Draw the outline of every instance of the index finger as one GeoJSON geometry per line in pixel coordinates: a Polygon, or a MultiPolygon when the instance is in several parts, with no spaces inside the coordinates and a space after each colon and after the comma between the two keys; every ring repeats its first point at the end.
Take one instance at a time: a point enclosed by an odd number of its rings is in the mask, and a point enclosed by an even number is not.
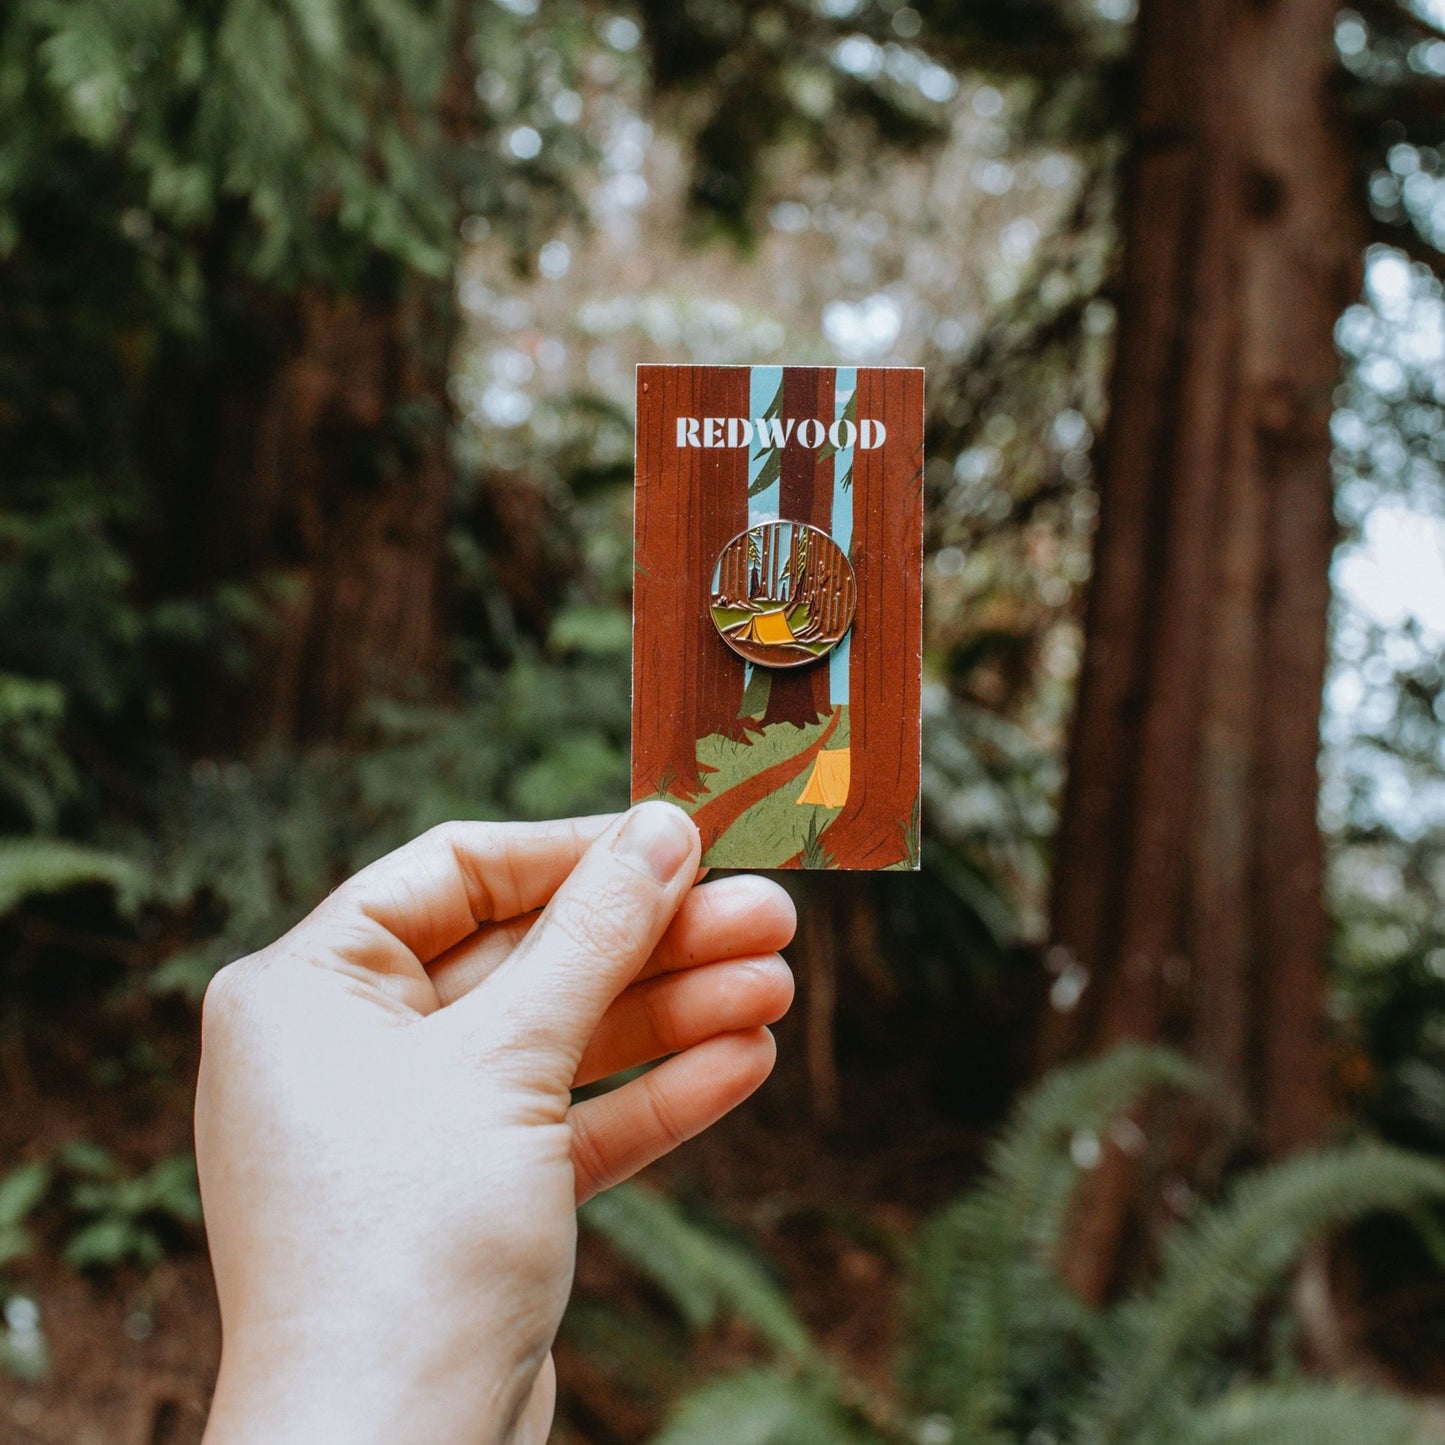
{"type": "Polygon", "coordinates": [[[360,915],[379,925],[424,964],[471,934],[481,922],[506,920],[541,908],[569,875],[590,844],[615,820],[616,815],[597,816],[532,823],[462,821],[441,824],[363,869],[333,892],[311,916],[325,924],[360,915]]]}

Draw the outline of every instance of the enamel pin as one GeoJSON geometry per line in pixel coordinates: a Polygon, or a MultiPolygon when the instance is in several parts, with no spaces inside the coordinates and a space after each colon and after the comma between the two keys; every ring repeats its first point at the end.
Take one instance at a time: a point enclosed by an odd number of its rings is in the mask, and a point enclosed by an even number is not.
{"type": "Polygon", "coordinates": [[[771,668],[791,668],[815,662],[833,649],[851,626],[856,603],[856,587],[852,566],[840,548],[822,529],[805,523],[774,521],[749,528],[729,541],[717,558],[711,581],[710,612],[717,631],[730,648],[748,662],[771,668]]]}

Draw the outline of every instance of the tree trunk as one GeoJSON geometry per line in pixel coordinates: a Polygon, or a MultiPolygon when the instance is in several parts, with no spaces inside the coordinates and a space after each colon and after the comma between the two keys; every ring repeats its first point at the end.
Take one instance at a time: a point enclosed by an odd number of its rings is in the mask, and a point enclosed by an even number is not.
{"type": "Polygon", "coordinates": [[[632,769],[634,797],[657,792],[690,801],[703,791],[696,754],[696,741],[716,733],[739,737],[744,666],[716,634],[709,609],[713,566],[724,545],[747,527],[747,451],[743,448],[678,448],[665,430],[675,416],[748,416],[749,372],[747,367],[678,368],[647,365],[639,371],[639,386],[660,389],[665,401],[651,412],[658,425],[638,432],[635,613],[672,621],[671,631],[657,626],[635,656],[632,769]],[[645,504],[642,496],[649,486],[663,489],[662,495],[645,504]]]}
{"type": "MultiPolygon", "coordinates": [[[[832,368],[787,367],[783,371],[781,417],[796,422],[781,457],[779,485],[779,512],[781,519],[808,523],[829,531],[833,501],[833,465],[831,452],[824,460],[823,447],[804,447],[798,443],[798,424],[807,419],[821,419],[826,427],[834,420],[835,372],[832,368]]],[[[824,662],[774,672],[764,723],[788,722],[800,727],[812,726],[831,712],[828,666],[824,662]]]]}
{"type": "Polygon", "coordinates": [[[847,798],[839,815],[822,833],[823,844],[842,867],[871,868],[909,865],[917,850],[916,810],[919,792],[919,715],[903,700],[915,696],[922,644],[920,553],[922,514],[916,499],[923,485],[922,370],[909,368],[860,368],[857,375],[858,417],[887,418],[889,441],[882,449],[856,451],[853,470],[853,533],[857,599],[849,657],[851,779],[847,798]]]}
{"type": "Polygon", "coordinates": [[[398,293],[340,297],[313,290],[272,315],[272,334],[233,336],[209,370],[187,356],[167,373],[154,404],[155,449],[166,488],[166,534],[156,584],[159,591],[201,596],[228,582],[249,589],[261,602],[260,616],[247,627],[248,662],[240,680],[218,669],[193,670],[182,686],[183,726],[197,748],[229,750],[278,741],[297,743],[338,736],[370,693],[395,686],[438,665],[445,531],[453,481],[446,390],[451,306],[448,288],[417,284],[398,293]]]}
{"type": "MultiPolygon", "coordinates": [[[[1323,683],[1333,529],[1327,422],[1339,367],[1331,337],[1337,315],[1356,295],[1361,246],[1348,137],[1334,97],[1333,0],[1143,1],[1138,36],[1141,95],[1125,212],[1125,254],[1119,336],[1100,486],[1100,522],[1068,781],[1056,855],[1051,964],[1089,982],[1075,1008],[1054,1015],[1045,1029],[1045,1057],[1103,1049],[1127,1037],[1173,1041],[1209,1065],[1251,1110],[1264,1150],[1275,1155],[1319,1141],[1329,1119],[1323,1054],[1325,921],[1316,805],[1319,702],[1323,683]]],[[[1085,1297],[1102,1299],[1118,1281],[1121,1242],[1141,1205],[1138,1173],[1111,1151],[1089,1187],[1067,1267],[1085,1297]]]]}

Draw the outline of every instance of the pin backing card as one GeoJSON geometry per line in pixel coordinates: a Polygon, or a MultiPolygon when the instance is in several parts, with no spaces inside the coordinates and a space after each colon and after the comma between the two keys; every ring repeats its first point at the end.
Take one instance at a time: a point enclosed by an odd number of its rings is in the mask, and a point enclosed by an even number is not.
{"type": "Polygon", "coordinates": [[[919,860],[923,420],[923,371],[916,368],[644,365],[638,368],[633,659],[632,799],[667,798],[690,812],[702,833],[705,865],[742,868],[917,869],[919,860]]]}

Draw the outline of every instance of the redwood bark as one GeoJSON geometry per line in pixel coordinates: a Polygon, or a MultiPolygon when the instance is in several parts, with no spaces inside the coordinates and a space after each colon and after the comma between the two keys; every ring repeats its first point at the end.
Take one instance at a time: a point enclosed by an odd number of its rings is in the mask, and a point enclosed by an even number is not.
{"type": "MultiPolygon", "coordinates": [[[[1144,0],[1138,28],[1140,98],[1124,217],[1125,255],[1118,343],[1100,482],[1100,516],[1081,682],[1056,859],[1052,925],[1055,965],[1083,969],[1090,981],[1078,1006],[1045,1027],[1045,1057],[1103,1049],[1128,1037],[1173,1041],[1206,1062],[1251,1109],[1265,1150],[1273,1155],[1318,1142],[1329,1119],[1323,1054],[1325,921],[1316,805],[1319,702],[1324,678],[1332,517],[1328,417],[1338,369],[1332,326],[1358,290],[1362,236],[1356,216],[1349,136],[1334,97],[1333,0],[1224,0],[1208,5],[1144,0]]],[[[1113,1153],[1091,1183],[1067,1267],[1085,1297],[1102,1299],[1118,1281],[1121,1242],[1141,1203],[1139,1174],[1113,1153]]]]}
{"type": "Polygon", "coordinates": [[[851,780],[844,808],[822,835],[825,847],[843,867],[878,868],[907,862],[910,854],[909,820],[915,815],[920,783],[919,714],[905,699],[916,697],[922,647],[921,578],[918,562],[922,515],[918,500],[923,478],[922,373],[916,369],[866,368],[857,372],[858,417],[889,417],[889,441],[882,449],[855,452],[853,475],[853,559],[858,592],[849,663],[851,780]]]}
{"type": "Polygon", "coordinates": [[[235,337],[209,371],[188,358],[162,377],[152,410],[158,470],[166,479],[168,533],[153,585],[161,592],[208,593],[224,582],[248,588],[261,612],[248,631],[248,666],[239,682],[222,669],[194,671],[181,685],[183,726],[198,749],[243,750],[268,742],[302,743],[341,735],[366,697],[429,671],[440,662],[440,593],[447,517],[453,482],[446,387],[452,306],[448,289],[426,283],[363,297],[312,291],[269,313],[270,331],[235,337]]]}
{"type": "Polygon", "coordinates": [[[687,801],[702,793],[695,741],[715,733],[740,737],[744,664],[718,637],[709,612],[713,565],[726,543],[747,527],[747,453],[745,448],[677,448],[664,417],[747,416],[750,371],[745,367],[678,368],[649,366],[639,372],[639,385],[660,390],[664,403],[651,413],[658,424],[638,432],[635,616],[667,621],[650,627],[635,652],[632,771],[634,796],[662,792],[687,801]]]}
{"type": "MultiPolygon", "coordinates": [[[[831,453],[823,459],[823,448],[808,448],[797,443],[798,424],[807,419],[821,419],[826,427],[833,419],[835,400],[835,371],[831,368],[786,367],[783,372],[781,418],[794,420],[794,427],[780,459],[779,508],[781,518],[830,529],[833,497],[833,462],[831,453]]],[[[788,722],[800,727],[812,726],[831,711],[828,668],[825,662],[776,671],[773,677],[764,723],[788,722]]]]}

